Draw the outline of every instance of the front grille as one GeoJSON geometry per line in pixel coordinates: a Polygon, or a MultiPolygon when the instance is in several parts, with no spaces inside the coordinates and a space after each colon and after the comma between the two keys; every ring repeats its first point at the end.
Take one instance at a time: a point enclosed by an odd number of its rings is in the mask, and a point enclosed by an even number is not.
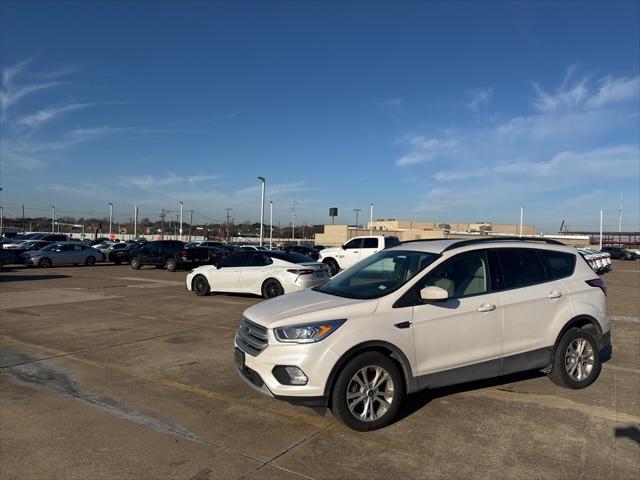
{"type": "Polygon", "coordinates": [[[267,329],[243,317],[237,332],[236,341],[239,347],[244,351],[252,356],[256,356],[262,352],[268,345],[268,340],[267,329]]]}

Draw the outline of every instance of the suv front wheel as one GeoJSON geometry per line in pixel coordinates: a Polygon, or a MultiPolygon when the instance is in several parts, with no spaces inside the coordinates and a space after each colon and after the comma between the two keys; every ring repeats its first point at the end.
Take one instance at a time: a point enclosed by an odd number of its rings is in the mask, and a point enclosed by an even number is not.
{"type": "Polygon", "coordinates": [[[601,362],[599,356],[598,342],[590,330],[584,329],[572,328],[563,335],[556,348],[552,370],[549,374],[549,378],[555,383],[566,388],[575,389],[586,388],[596,380],[601,370],[601,362]]]}
{"type": "Polygon", "coordinates": [[[366,352],[350,360],[338,375],[331,397],[331,409],[334,415],[348,427],[358,431],[370,431],[384,427],[391,423],[397,413],[404,396],[404,386],[403,377],[398,367],[389,357],[377,352],[366,352]]]}

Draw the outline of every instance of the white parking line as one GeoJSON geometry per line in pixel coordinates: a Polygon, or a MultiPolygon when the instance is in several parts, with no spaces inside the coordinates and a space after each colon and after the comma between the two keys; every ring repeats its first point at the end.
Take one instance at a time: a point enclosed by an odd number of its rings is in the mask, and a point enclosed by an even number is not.
{"type": "Polygon", "coordinates": [[[609,315],[608,318],[611,321],[620,321],[627,322],[640,323],[640,317],[625,316],[613,315],[609,315]]]}

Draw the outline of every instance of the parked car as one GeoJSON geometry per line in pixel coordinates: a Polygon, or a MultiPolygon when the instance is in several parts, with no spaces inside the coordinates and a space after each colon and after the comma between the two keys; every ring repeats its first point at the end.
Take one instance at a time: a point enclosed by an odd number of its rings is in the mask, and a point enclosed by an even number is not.
{"type": "Polygon", "coordinates": [[[20,255],[25,252],[39,250],[51,244],[56,242],[40,240],[28,240],[21,243],[14,249],[8,250],[14,254],[15,258],[15,263],[20,263],[20,255]]]}
{"type": "Polygon", "coordinates": [[[132,268],[136,270],[146,265],[153,265],[159,268],[165,268],[170,271],[186,267],[191,268],[209,262],[208,248],[200,247],[187,248],[184,242],[175,240],[159,240],[141,244],[136,248],[131,250],[130,255],[129,263],[132,268]]]}
{"type": "Polygon", "coordinates": [[[286,245],[281,249],[286,252],[294,252],[308,257],[318,262],[319,256],[319,250],[316,250],[315,248],[303,245],[286,245]]]}
{"type": "Polygon", "coordinates": [[[585,248],[578,248],[579,252],[591,267],[596,273],[603,273],[610,270],[611,261],[610,257],[608,253],[601,253],[591,249],[585,248]]]}
{"type": "Polygon", "coordinates": [[[10,243],[5,243],[3,246],[4,249],[14,249],[21,248],[20,245],[27,241],[38,240],[54,242],[64,242],[69,241],[69,237],[64,234],[41,234],[32,234],[28,235],[28,238],[21,238],[19,239],[16,237],[15,241],[10,243]]]}
{"type": "Polygon", "coordinates": [[[223,247],[227,245],[225,242],[208,240],[198,243],[198,246],[215,247],[223,247]]]}
{"type": "Polygon", "coordinates": [[[236,369],[251,387],[275,398],[322,408],[329,406],[336,417],[353,430],[368,431],[388,425],[396,415],[406,393],[503,375],[524,370],[542,370],[555,384],[572,389],[583,389],[595,381],[601,370],[600,351],[605,359],[610,349],[610,324],[607,315],[606,283],[597,276],[573,248],[552,240],[515,240],[461,239],[408,243],[380,251],[314,289],[308,289],[255,305],[245,311],[234,341],[236,369]]]}
{"type": "Polygon", "coordinates": [[[207,264],[216,265],[223,259],[229,256],[228,250],[224,249],[223,246],[219,247],[200,244],[188,243],[185,245],[189,248],[193,248],[197,247],[202,248],[206,248],[208,252],[208,257],[207,264]]]}
{"type": "Polygon", "coordinates": [[[622,247],[608,246],[602,247],[602,251],[610,254],[611,258],[615,259],[628,260],[633,260],[636,258],[635,253],[628,250],[622,247]]]}
{"type": "Polygon", "coordinates": [[[0,249],[0,267],[4,267],[6,265],[13,264],[16,260],[14,255],[13,252],[0,249]]]}
{"type": "Polygon", "coordinates": [[[216,266],[203,266],[195,269],[186,277],[187,290],[193,291],[200,296],[207,295],[211,292],[224,292],[247,293],[261,295],[265,298],[271,298],[298,290],[319,286],[324,283],[331,277],[327,266],[297,253],[288,253],[268,250],[266,251],[247,251],[238,253],[224,259],[216,266]]]}
{"type": "Polygon", "coordinates": [[[118,242],[99,249],[103,254],[103,259],[106,261],[110,261],[119,264],[123,262],[117,254],[116,256],[116,252],[125,250],[130,246],[124,242],[118,242]]]}
{"type": "Polygon", "coordinates": [[[264,251],[268,250],[267,248],[262,246],[248,245],[242,245],[238,247],[240,250],[251,251],[264,251]]]}
{"type": "Polygon", "coordinates": [[[362,236],[353,238],[338,248],[328,248],[320,251],[318,260],[328,265],[333,276],[340,271],[348,268],[361,260],[382,250],[399,244],[398,238],[394,236],[362,236]]]}
{"type": "Polygon", "coordinates": [[[80,242],[56,242],[38,250],[24,252],[20,256],[21,262],[28,266],[38,266],[44,268],[62,265],[93,265],[102,257],[100,252],[80,242]]]}

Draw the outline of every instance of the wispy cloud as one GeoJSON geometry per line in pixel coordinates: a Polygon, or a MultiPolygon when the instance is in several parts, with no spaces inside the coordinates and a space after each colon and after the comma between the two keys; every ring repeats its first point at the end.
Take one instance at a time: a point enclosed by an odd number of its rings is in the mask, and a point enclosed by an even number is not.
{"type": "Polygon", "coordinates": [[[379,108],[380,107],[392,108],[400,106],[403,102],[405,100],[401,97],[395,97],[387,99],[381,101],[377,101],[376,104],[379,108]]]}
{"type": "Polygon", "coordinates": [[[142,190],[153,190],[158,188],[171,187],[182,185],[194,185],[200,183],[219,179],[220,175],[209,174],[205,175],[201,174],[197,174],[186,176],[176,174],[171,171],[164,175],[148,175],[129,177],[121,181],[122,185],[130,188],[134,188],[142,190]]]}
{"type": "Polygon", "coordinates": [[[39,110],[35,113],[22,116],[14,122],[18,125],[30,128],[38,128],[43,124],[52,120],[66,113],[85,108],[90,107],[95,105],[95,103],[74,103],[55,107],[50,107],[39,110]]]}
{"type": "Polygon", "coordinates": [[[401,167],[430,162],[437,158],[451,154],[454,150],[458,143],[456,139],[442,139],[430,137],[426,137],[422,135],[408,136],[402,143],[407,145],[412,149],[409,153],[401,157],[396,160],[396,165],[401,167]]]}
{"type": "Polygon", "coordinates": [[[479,88],[472,89],[466,92],[468,99],[466,105],[471,111],[477,112],[490,103],[491,98],[493,94],[493,88],[489,87],[479,88]]]}

